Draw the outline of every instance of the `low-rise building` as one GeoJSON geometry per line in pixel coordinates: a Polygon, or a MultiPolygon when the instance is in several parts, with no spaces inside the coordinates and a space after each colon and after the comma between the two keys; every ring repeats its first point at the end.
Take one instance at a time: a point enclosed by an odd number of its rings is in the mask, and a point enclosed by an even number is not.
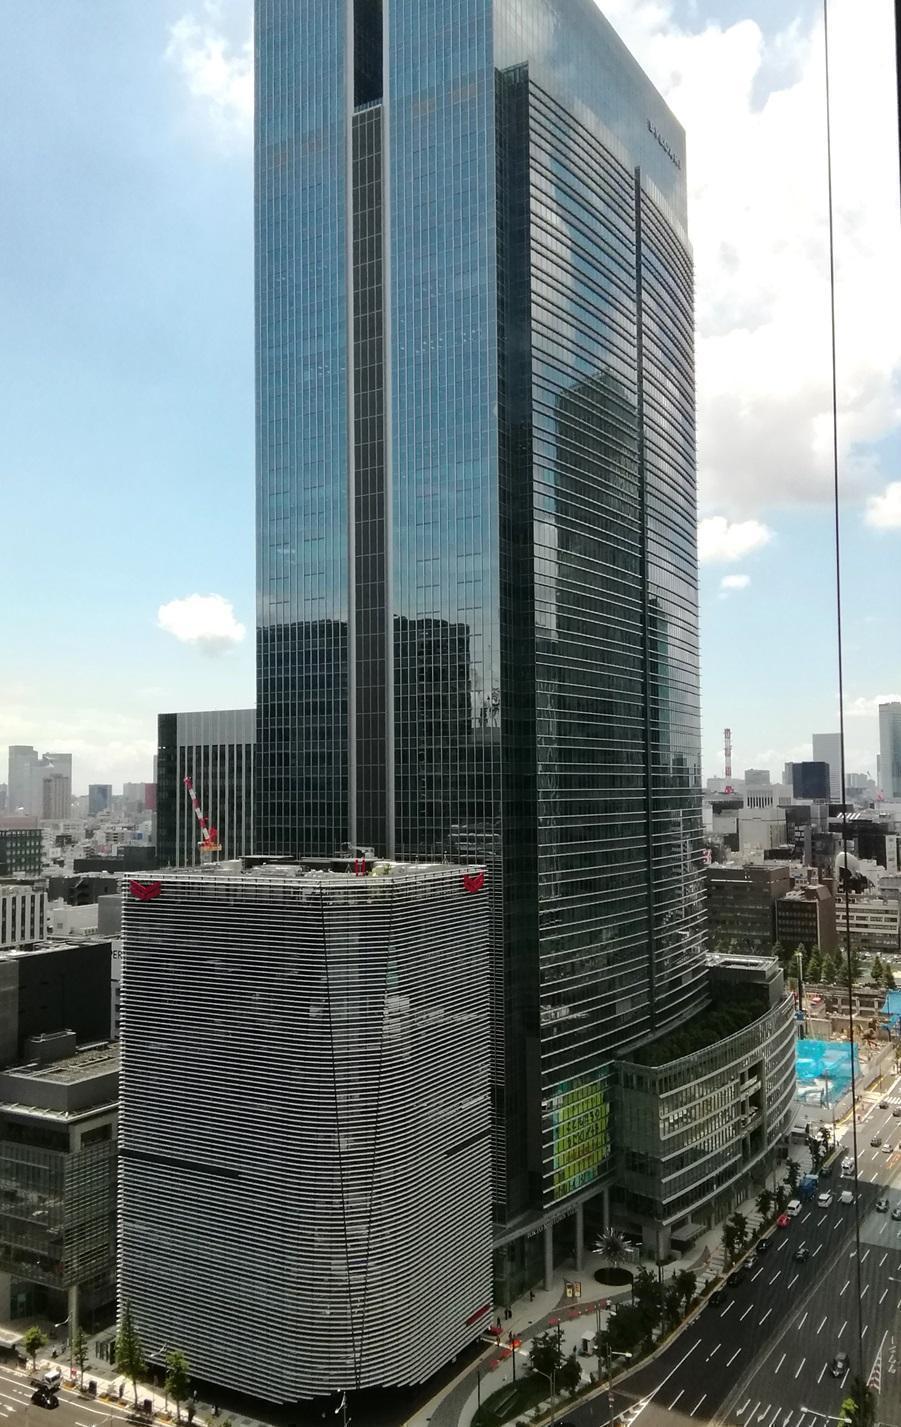
{"type": "Polygon", "coordinates": [[[835,952],[838,947],[835,899],[831,889],[822,883],[811,883],[793,889],[776,904],[776,923],[777,939],[786,951],[792,951],[801,946],[808,950],[816,948],[821,952],[835,952]]]}
{"type": "Polygon", "coordinates": [[[32,885],[26,882],[0,883],[0,950],[31,944],[43,940],[47,929],[48,915],[46,887],[43,883],[32,885]]]}
{"type": "Polygon", "coordinates": [[[40,874],[42,867],[42,854],[43,842],[41,830],[34,819],[34,826],[14,827],[0,827],[0,879],[19,875],[36,876],[40,874]]]}
{"type": "Polygon", "coordinates": [[[616,1105],[619,1151],[617,1218],[627,1227],[639,1228],[646,1244],[659,1254],[668,1252],[671,1243],[688,1244],[704,1229],[714,1225],[747,1196],[773,1162],[790,1121],[795,1090],[795,1036],[794,1004],[775,958],[713,957],[710,965],[712,1006],[681,1028],[619,1061],[616,1105]]]}
{"type": "Polygon", "coordinates": [[[850,929],[852,947],[858,951],[882,951],[897,952],[899,948],[899,907],[897,902],[875,897],[850,897],[846,906],[843,897],[839,907],[839,925],[842,936],[850,929]]]}
{"type": "Polygon", "coordinates": [[[778,900],[790,890],[791,881],[789,868],[782,864],[767,862],[762,865],[712,864],[706,867],[704,873],[707,900],[708,926],[711,943],[714,947],[746,953],[769,953],[776,939],[775,907],[778,900]]]}
{"type": "Polygon", "coordinates": [[[73,1032],[32,1038],[26,1046],[26,1062],[0,1073],[0,1319],[68,1321],[70,1339],[80,1326],[89,1331],[107,1319],[115,1305],[118,1085],[118,1049],[107,1044],[77,1049],[73,1032]]]}

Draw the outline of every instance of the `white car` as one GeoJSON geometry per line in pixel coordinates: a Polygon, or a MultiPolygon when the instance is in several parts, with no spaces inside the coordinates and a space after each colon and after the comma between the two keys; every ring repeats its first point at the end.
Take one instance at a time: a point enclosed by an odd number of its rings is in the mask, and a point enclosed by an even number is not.
{"type": "Polygon", "coordinates": [[[853,1193],[849,1188],[841,1191],[839,1198],[840,1205],[851,1205],[854,1201],[854,1197],[853,1193]]]}
{"type": "Polygon", "coordinates": [[[791,1217],[795,1217],[801,1212],[802,1204],[799,1199],[791,1199],[788,1203],[784,1212],[791,1217]]]}
{"type": "Polygon", "coordinates": [[[853,1158],[845,1158],[842,1163],[841,1170],[842,1175],[853,1175],[855,1166],[853,1158]]]}
{"type": "Polygon", "coordinates": [[[824,1191],[819,1194],[817,1201],[818,1207],[825,1209],[831,1207],[833,1200],[833,1196],[831,1191],[824,1191]]]}
{"type": "Polygon", "coordinates": [[[881,1150],[882,1153],[888,1155],[893,1152],[893,1146],[887,1142],[882,1145],[881,1150]]]}

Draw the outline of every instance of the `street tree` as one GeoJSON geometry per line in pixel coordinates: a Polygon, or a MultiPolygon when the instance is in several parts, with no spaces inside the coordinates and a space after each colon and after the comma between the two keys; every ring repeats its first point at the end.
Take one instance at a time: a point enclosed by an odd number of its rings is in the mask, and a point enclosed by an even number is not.
{"type": "Polygon", "coordinates": [[[546,1331],[533,1340],[529,1354],[530,1370],[545,1376],[549,1379],[555,1378],[562,1365],[564,1356],[559,1334],[546,1331]]]}
{"type": "Polygon", "coordinates": [[[821,979],[822,969],[821,959],[818,951],[815,947],[810,955],[804,968],[806,980],[811,983],[819,983],[821,979]]]}
{"type": "Polygon", "coordinates": [[[132,1383],[136,1408],[138,1403],[137,1380],[147,1370],[142,1343],[133,1316],[130,1303],[126,1300],[118,1330],[116,1346],[116,1359],[117,1369],[132,1383]]]}
{"type": "Polygon", "coordinates": [[[832,1134],[828,1125],[820,1125],[818,1132],[818,1136],[825,1153],[829,1151],[832,1146],[832,1134]]]}
{"type": "Polygon", "coordinates": [[[803,1173],[800,1166],[795,1160],[790,1158],[787,1163],[786,1170],[786,1182],[793,1195],[797,1189],[803,1173]]]}
{"type": "Polygon", "coordinates": [[[180,1422],[180,1411],[181,1403],[189,1396],[188,1364],[185,1355],[178,1350],[173,1349],[168,1351],[166,1355],[166,1371],[165,1386],[167,1394],[176,1404],[176,1411],[177,1421],[180,1422]]]}
{"type": "Polygon", "coordinates": [[[697,1291],[697,1275],[693,1270],[682,1269],[675,1274],[672,1281],[678,1288],[683,1314],[687,1313],[697,1291]]]}
{"type": "Polygon", "coordinates": [[[574,1396],[581,1384],[582,1376],[582,1370],[574,1349],[572,1353],[566,1357],[557,1374],[557,1386],[560,1391],[565,1391],[574,1396]]]}
{"type": "Polygon", "coordinates": [[[747,1242],[749,1234],[749,1226],[748,1221],[745,1215],[737,1210],[732,1216],[731,1222],[735,1225],[736,1241],[739,1253],[743,1250],[747,1242]]]}
{"type": "Polygon", "coordinates": [[[882,980],[884,975],[884,967],[880,958],[877,953],[872,960],[870,972],[870,978],[877,986],[882,984],[882,980]]]}
{"type": "Polygon", "coordinates": [[[36,1368],[36,1353],[47,1344],[48,1340],[47,1336],[39,1326],[35,1325],[26,1330],[22,1339],[25,1350],[31,1356],[33,1373],[36,1368]]]}
{"type": "Polygon", "coordinates": [[[779,1183],[774,1191],[775,1207],[775,1214],[780,1215],[784,1212],[790,1197],[788,1187],[783,1183],[779,1183]]]}
{"type": "Polygon", "coordinates": [[[89,1341],[83,1329],[79,1327],[76,1332],[72,1341],[72,1352],[74,1361],[80,1372],[80,1389],[84,1389],[84,1374],[88,1365],[89,1355],[89,1341]]]}
{"type": "Polygon", "coordinates": [[[860,1376],[856,1375],[849,1382],[847,1395],[841,1405],[841,1415],[854,1427],[874,1427],[876,1415],[876,1402],[875,1393],[860,1376]]]}
{"type": "Polygon", "coordinates": [[[808,1137],[806,1143],[810,1154],[811,1166],[811,1173],[818,1174],[822,1162],[827,1152],[818,1138],[808,1137]]]}
{"type": "Polygon", "coordinates": [[[773,1210],[774,1200],[774,1195],[772,1191],[765,1186],[759,1191],[755,1202],[757,1211],[765,1224],[771,1218],[773,1210]]]}
{"type": "Polygon", "coordinates": [[[883,983],[886,990],[892,990],[896,989],[896,984],[892,966],[886,963],[884,968],[883,983]]]}

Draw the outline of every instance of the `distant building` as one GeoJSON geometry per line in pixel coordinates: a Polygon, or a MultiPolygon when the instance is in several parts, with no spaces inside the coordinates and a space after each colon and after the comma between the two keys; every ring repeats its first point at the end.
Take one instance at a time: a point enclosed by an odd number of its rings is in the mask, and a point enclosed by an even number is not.
{"type": "Polygon", "coordinates": [[[816,948],[821,952],[835,952],[838,948],[835,899],[830,889],[822,884],[810,884],[792,890],[776,903],[776,923],[777,939],[786,951],[793,951],[800,945],[809,950],[816,948]]]}
{"type": "Polygon", "coordinates": [[[47,928],[47,894],[44,885],[29,886],[26,882],[0,883],[0,950],[33,943],[44,938],[47,928]]]}
{"type": "MultiPolygon", "coordinates": [[[[110,1039],[111,940],[95,936],[70,942],[39,942],[31,946],[8,946],[0,956],[0,1067],[10,1065],[25,1054],[25,1043],[32,1036],[64,1030],[73,1032],[78,1045],[110,1039]]],[[[0,894],[0,916],[2,920],[4,898],[0,894]]]]}
{"type": "Polygon", "coordinates": [[[792,764],[792,793],[795,798],[829,801],[830,795],[830,765],[823,761],[809,761],[792,764]]]}
{"type": "Polygon", "coordinates": [[[115,1304],[118,1107],[118,1048],[105,1045],[77,1050],[73,1034],[34,1036],[25,1047],[26,1061],[0,1074],[0,1319],[41,1319],[66,1324],[70,1340],[80,1327],[90,1332],[108,1321],[115,1304]]]}
{"type": "Polygon", "coordinates": [[[781,864],[767,863],[761,866],[740,866],[732,864],[714,864],[706,867],[704,875],[707,897],[708,926],[711,948],[717,950],[764,954],[769,953],[776,939],[776,903],[790,891],[791,881],[789,869],[781,864]]]}
{"type": "MultiPolygon", "coordinates": [[[[132,1305],[147,1344],[179,1344],[200,1380],[280,1404],[347,1389],[420,1383],[469,1344],[491,1317],[491,1262],[488,895],[483,870],[468,866],[379,864],[366,876],[293,865],[158,873],[159,894],[149,902],[124,893],[123,1104],[120,1292],[132,1305]]],[[[575,1089],[563,1122],[579,1100],[575,1089]]]]}
{"type": "Polygon", "coordinates": [[[107,873],[120,874],[126,872],[136,872],[153,870],[157,865],[157,854],[154,846],[148,844],[121,845],[108,854],[90,854],[73,860],[73,873],[107,873]]]}
{"type": "Polygon", "coordinates": [[[42,865],[42,834],[39,827],[32,828],[0,828],[0,878],[6,878],[18,875],[35,876],[41,873],[42,865]]]}
{"type": "Polygon", "coordinates": [[[32,789],[32,767],[40,760],[36,749],[27,745],[11,745],[8,750],[8,808],[11,813],[22,812],[31,813],[32,789]]]}
{"type": "Polygon", "coordinates": [[[771,783],[771,776],[769,770],[756,769],[746,769],[744,773],[744,782],[746,791],[755,788],[769,787],[771,783]]]}
{"type": "Polygon", "coordinates": [[[159,865],[174,867],[200,865],[199,827],[183,781],[190,776],[208,825],[217,829],[222,861],[254,853],[252,779],[254,762],[255,718],[254,709],[160,714],[158,721],[157,790],[157,848],[159,865]]]}
{"type": "Polygon", "coordinates": [[[840,802],[842,797],[841,739],[840,733],[812,734],[812,752],[813,762],[825,762],[829,769],[830,801],[840,802]]]}
{"type": "Polygon", "coordinates": [[[876,896],[850,897],[847,908],[843,898],[839,901],[838,914],[838,930],[842,938],[850,928],[853,949],[860,951],[888,951],[897,953],[899,949],[899,907],[897,901],[886,901],[876,896]]]}
{"type": "Polygon", "coordinates": [[[110,810],[112,805],[112,785],[106,784],[90,784],[88,791],[88,811],[90,817],[110,810]]]}
{"type": "Polygon", "coordinates": [[[886,799],[890,801],[901,801],[901,702],[892,702],[879,705],[880,784],[886,799]]]}

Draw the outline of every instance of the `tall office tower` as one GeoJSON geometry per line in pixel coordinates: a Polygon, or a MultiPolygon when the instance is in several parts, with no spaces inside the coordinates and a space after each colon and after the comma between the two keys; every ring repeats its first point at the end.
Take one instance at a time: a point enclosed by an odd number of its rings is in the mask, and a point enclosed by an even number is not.
{"type": "Polygon", "coordinates": [[[111,809],[112,799],[112,785],[90,784],[88,790],[88,808],[89,816],[95,816],[111,809]]]}
{"type": "Polygon", "coordinates": [[[167,874],[124,890],[121,1286],[148,1344],[180,1345],[198,1379],[281,1404],[337,1390],[416,1383],[428,1377],[489,1325],[491,1302],[488,900],[481,868],[385,864],[355,876],[352,862],[343,870],[265,865],[244,874],[227,865],[167,874]]]}
{"type": "Polygon", "coordinates": [[[492,914],[494,1197],[502,1261],[522,1268],[543,1225],[546,1267],[555,1219],[580,1243],[582,1202],[611,1182],[610,1091],[616,1053],[662,1032],[706,1005],[698,700],[692,260],[686,233],[685,149],[681,127],[591,0],[256,0],[256,192],[258,685],[256,843],[262,853],[330,853],[345,842],[404,859],[472,859],[486,863],[492,914]]]}
{"type": "Polygon", "coordinates": [[[825,762],[829,768],[830,798],[833,802],[841,801],[842,789],[841,737],[839,733],[812,735],[812,758],[814,762],[825,762]]]}
{"type": "Polygon", "coordinates": [[[879,705],[879,777],[881,790],[889,801],[901,800],[901,702],[891,702],[879,705]]]}
{"type": "Polygon", "coordinates": [[[20,811],[29,814],[36,812],[39,817],[42,809],[32,809],[32,770],[39,761],[37,751],[31,746],[13,745],[8,748],[8,808],[10,813],[14,814],[20,811]]]}
{"type": "Polygon", "coordinates": [[[157,861],[159,866],[192,866],[201,863],[200,835],[196,818],[183,779],[189,776],[209,827],[216,829],[222,858],[239,857],[253,852],[253,771],[255,724],[254,709],[159,714],[158,719],[158,751],[155,761],[158,783],[141,786],[144,799],[148,787],[153,789],[156,812],[157,861]]]}

